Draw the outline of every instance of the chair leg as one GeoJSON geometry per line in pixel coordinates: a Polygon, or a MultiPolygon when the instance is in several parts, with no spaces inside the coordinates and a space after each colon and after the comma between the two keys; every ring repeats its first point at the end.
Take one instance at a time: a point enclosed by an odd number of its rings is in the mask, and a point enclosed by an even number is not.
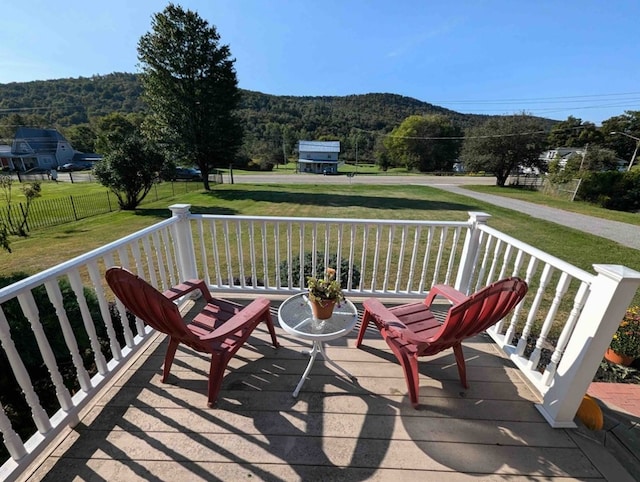
{"type": "Polygon", "coordinates": [[[469,388],[468,386],[466,374],[466,366],[463,351],[460,343],[453,347],[455,357],[458,369],[459,375],[460,380],[464,388],[469,388]]]}
{"type": "Polygon", "coordinates": [[[412,406],[417,409],[419,405],[419,380],[418,361],[416,357],[404,353],[402,359],[401,363],[403,366],[410,399],[412,406]]]}
{"type": "Polygon", "coordinates": [[[272,316],[271,315],[269,307],[267,307],[264,316],[264,320],[267,325],[268,330],[271,336],[271,337],[273,344],[276,349],[280,347],[280,346],[277,340],[272,316]]]}
{"type": "Polygon", "coordinates": [[[167,350],[165,357],[163,371],[162,383],[166,383],[177,349],[179,342],[173,338],[170,338],[169,344],[167,350]]]}
{"type": "Polygon", "coordinates": [[[212,355],[208,383],[208,402],[207,404],[209,408],[213,408],[217,401],[218,396],[229,359],[227,359],[223,356],[218,355],[214,353],[212,355]]]}
{"type": "Polygon", "coordinates": [[[387,343],[397,359],[402,366],[409,395],[412,406],[417,409],[419,405],[419,381],[418,360],[416,356],[395,343],[393,339],[387,337],[387,343]]]}
{"type": "Polygon", "coordinates": [[[371,316],[370,312],[366,309],[365,309],[362,317],[361,324],[357,339],[356,346],[356,347],[360,347],[362,343],[363,338],[370,321],[371,321],[371,316]]]}

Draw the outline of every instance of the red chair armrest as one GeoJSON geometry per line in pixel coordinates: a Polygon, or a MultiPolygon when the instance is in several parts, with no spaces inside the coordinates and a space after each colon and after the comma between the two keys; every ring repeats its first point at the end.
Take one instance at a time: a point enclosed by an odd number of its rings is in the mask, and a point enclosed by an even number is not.
{"type": "Polygon", "coordinates": [[[270,302],[265,298],[257,298],[244,308],[213,331],[206,335],[200,337],[200,340],[205,341],[212,341],[225,338],[241,329],[245,325],[261,315],[266,309],[268,313],[270,302]]]}
{"type": "Polygon", "coordinates": [[[456,289],[451,286],[442,284],[438,284],[433,286],[429,292],[425,300],[425,304],[429,307],[433,302],[433,300],[439,295],[447,298],[454,306],[466,300],[468,296],[456,289]]]}
{"type": "Polygon", "coordinates": [[[163,295],[167,298],[172,301],[196,290],[200,290],[202,294],[207,301],[211,301],[212,297],[204,281],[196,279],[189,279],[163,292],[163,295]]]}

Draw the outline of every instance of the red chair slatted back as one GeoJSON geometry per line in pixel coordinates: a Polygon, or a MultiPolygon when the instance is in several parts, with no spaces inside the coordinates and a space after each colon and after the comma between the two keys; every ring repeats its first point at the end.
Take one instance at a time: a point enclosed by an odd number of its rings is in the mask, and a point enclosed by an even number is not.
{"type": "Polygon", "coordinates": [[[129,311],[153,328],[180,340],[196,342],[199,340],[186,327],[176,305],[148,283],[134,274],[122,268],[114,267],[108,269],[105,276],[108,284],[114,293],[129,311]]]}
{"type": "Polygon", "coordinates": [[[518,277],[511,277],[496,282],[471,295],[464,301],[451,307],[441,328],[431,339],[427,340],[428,344],[422,347],[421,354],[433,354],[455,345],[467,338],[477,335],[501,320],[523,299],[528,289],[527,283],[518,277]]]}

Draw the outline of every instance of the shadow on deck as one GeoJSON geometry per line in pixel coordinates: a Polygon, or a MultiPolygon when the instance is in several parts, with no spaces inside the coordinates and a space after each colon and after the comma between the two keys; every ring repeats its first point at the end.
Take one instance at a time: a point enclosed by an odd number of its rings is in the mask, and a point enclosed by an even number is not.
{"type": "Polygon", "coordinates": [[[370,328],[363,349],[355,349],[356,328],[349,336],[326,343],[328,355],[358,378],[354,384],[317,360],[297,399],[291,395],[308,361],[299,351],[309,346],[277,328],[281,349],[273,350],[266,330],[260,327],[231,362],[215,409],[205,408],[209,358],[184,347],[179,348],[168,385],[159,382],[167,339],[160,334],[144,352],[82,417],[80,424],[68,432],[28,480],[190,481],[197,480],[476,480],[480,479],[539,480],[625,480],[626,476],[615,459],[577,431],[550,428],[533,405],[538,400],[509,361],[501,356],[489,337],[478,336],[465,344],[470,389],[466,390],[460,385],[452,352],[421,362],[420,410],[411,408],[401,368],[376,330],[370,328]]]}

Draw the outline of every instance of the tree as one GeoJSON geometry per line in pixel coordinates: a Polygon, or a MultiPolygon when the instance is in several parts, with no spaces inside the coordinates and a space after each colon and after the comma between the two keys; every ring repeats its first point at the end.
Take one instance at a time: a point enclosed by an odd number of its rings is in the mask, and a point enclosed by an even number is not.
{"type": "Polygon", "coordinates": [[[8,237],[9,234],[16,235],[24,237],[28,237],[28,218],[32,203],[36,198],[41,196],[41,183],[37,181],[30,183],[23,183],[21,189],[26,199],[24,207],[21,204],[17,213],[12,209],[12,193],[13,177],[5,175],[0,175],[0,196],[5,199],[7,210],[7,220],[0,225],[0,246],[10,252],[8,237]]]}
{"type": "Polygon", "coordinates": [[[622,132],[640,138],[640,111],[626,111],[624,115],[615,116],[602,122],[602,126],[601,130],[604,134],[604,146],[615,151],[620,158],[625,160],[630,161],[637,144],[635,140],[626,136],[619,134],[610,134],[614,132],[622,132]]]}
{"type": "Polygon", "coordinates": [[[455,126],[447,116],[437,114],[424,116],[413,115],[407,118],[385,139],[384,144],[389,155],[398,162],[409,170],[417,169],[421,172],[442,171],[451,171],[453,165],[460,149],[460,140],[454,137],[461,137],[461,130],[455,126]]]}
{"type": "Polygon", "coordinates": [[[102,153],[107,152],[129,137],[138,134],[141,120],[137,122],[132,119],[130,115],[124,115],[120,113],[112,113],[98,119],[95,123],[96,138],[95,147],[97,151],[102,153]]]}
{"type": "Polygon", "coordinates": [[[593,171],[598,171],[617,170],[618,164],[616,157],[616,154],[613,150],[596,146],[589,145],[584,156],[580,164],[582,170],[593,171]]]}
{"type": "Polygon", "coordinates": [[[215,27],[211,26],[196,13],[170,3],[162,13],[155,14],[152,20],[152,30],[140,38],[138,45],[138,56],[142,72],[141,79],[144,90],[143,96],[151,111],[151,117],[147,125],[157,139],[163,142],[180,158],[193,159],[203,174],[205,189],[209,190],[208,174],[214,168],[229,165],[242,143],[242,128],[235,112],[240,100],[236,74],[228,45],[220,45],[220,37],[215,27]]]}
{"type": "Polygon", "coordinates": [[[469,129],[466,135],[461,154],[461,158],[467,171],[477,171],[481,170],[495,174],[497,186],[504,186],[510,172],[520,166],[529,167],[543,167],[539,157],[546,147],[544,128],[541,120],[525,114],[514,115],[494,117],[477,127],[469,129]]]}
{"type": "Polygon", "coordinates": [[[172,166],[166,162],[164,157],[156,147],[138,133],[131,135],[113,146],[95,166],[94,172],[100,183],[107,187],[116,195],[120,208],[124,210],[133,210],[139,205],[160,177],[168,177],[168,171],[172,166]]]}
{"type": "Polygon", "coordinates": [[[552,127],[548,136],[548,143],[550,147],[583,147],[587,144],[601,144],[603,141],[603,134],[592,122],[582,121],[582,119],[569,116],[566,121],[559,122],[552,127]]]}
{"type": "Polygon", "coordinates": [[[89,125],[83,124],[81,125],[75,125],[64,129],[64,136],[74,148],[79,151],[92,153],[96,151],[95,147],[96,135],[89,125]]]}

